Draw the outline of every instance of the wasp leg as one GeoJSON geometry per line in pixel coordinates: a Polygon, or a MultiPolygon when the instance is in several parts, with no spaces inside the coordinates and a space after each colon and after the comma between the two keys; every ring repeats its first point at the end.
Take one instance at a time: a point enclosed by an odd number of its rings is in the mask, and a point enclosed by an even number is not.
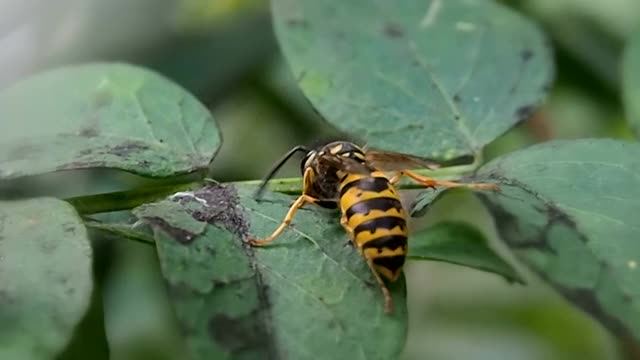
{"type": "Polygon", "coordinates": [[[259,239],[251,238],[247,239],[252,246],[262,246],[267,244],[271,242],[291,223],[296,212],[307,202],[314,203],[318,200],[307,195],[303,194],[293,203],[290,208],[284,219],[280,225],[270,236],[263,239],[259,239]]]}
{"type": "Polygon", "coordinates": [[[377,282],[383,294],[384,299],[385,303],[385,313],[390,314],[393,309],[393,301],[389,291],[384,282],[380,276],[377,272],[374,267],[373,260],[371,259],[367,259],[367,263],[377,282]]]}
{"type": "Polygon", "coordinates": [[[449,187],[466,187],[479,189],[483,189],[496,190],[499,188],[497,184],[485,183],[460,183],[456,182],[435,180],[435,179],[417,174],[415,172],[408,170],[404,170],[395,175],[395,176],[389,180],[393,184],[397,183],[402,177],[408,177],[412,179],[418,183],[427,187],[434,187],[438,186],[449,187]]]}

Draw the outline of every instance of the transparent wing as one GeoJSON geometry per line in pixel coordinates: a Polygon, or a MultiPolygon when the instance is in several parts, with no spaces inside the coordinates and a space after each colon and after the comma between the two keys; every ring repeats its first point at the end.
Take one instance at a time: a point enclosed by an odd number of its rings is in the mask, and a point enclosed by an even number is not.
{"type": "Polygon", "coordinates": [[[425,168],[428,169],[436,169],[441,167],[441,164],[434,160],[402,153],[383,151],[379,151],[369,149],[365,151],[366,163],[373,168],[383,171],[399,171],[411,169],[425,168]]]}

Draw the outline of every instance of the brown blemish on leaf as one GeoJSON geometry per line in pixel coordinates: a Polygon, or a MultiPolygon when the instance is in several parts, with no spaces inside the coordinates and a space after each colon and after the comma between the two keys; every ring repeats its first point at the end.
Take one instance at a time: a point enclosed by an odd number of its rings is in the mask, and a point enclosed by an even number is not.
{"type": "Polygon", "coordinates": [[[532,50],[530,49],[524,49],[520,52],[520,56],[523,62],[527,62],[532,58],[534,54],[532,50]]]}
{"type": "MultiPolygon", "coordinates": [[[[225,314],[216,314],[208,320],[208,330],[211,337],[216,343],[238,357],[251,354],[255,355],[260,354],[261,358],[274,359],[279,358],[273,335],[272,322],[270,310],[269,289],[263,279],[255,254],[255,249],[243,241],[249,235],[249,226],[244,210],[240,207],[238,194],[234,186],[211,183],[200,189],[172,197],[173,201],[183,205],[185,209],[195,220],[224,228],[236,235],[242,243],[241,247],[250,265],[253,276],[249,279],[255,284],[258,304],[247,316],[232,317],[225,314]]],[[[221,286],[226,286],[235,281],[246,280],[240,279],[226,282],[214,281],[214,288],[221,286]]],[[[218,256],[213,248],[211,257],[218,256]]]]}
{"type": "Polygon", "coordinates": [[[184,245],[191,244],[197,235],[188,231],[171,225],[163,219],[157,216],[155,217],[145,217],[144,219],[150,224],[160,229],[168,234],[172,238],[184,245]]]}
{"type": "Polygon", "coordinates": [[[191,202],[197,202],[202,206],[197,206],[197,210],[188,210],[196,220],[214,225],[220,225],[235,234],[243,238],[247,236],[248,232],[248,225],[243,213],[238,205],[239,199],[235,188],[231,186],[225,186],[217,184],[211,184],[193,192],[192,195],[176,197],[175,199],[180,203],[184,205],[191,202]],[[206,203],[205,206],[202,202],[206,203]]]}
{"type": "Polygon", "coordinates": [[[383,30],[384,35],[390,38],[394,38],[394,39],[403,37],[404,35],[404,31],[399,25],[392,23],[386,23],[383,30]]]}
{"type": "Polygon", "coordinates": [[[307,28],[309,27],[309,24],[307,20],[300,18],[290,18],[285,21],[285,22],[288,27],[292,27],[307,28]]]}
{"type": "Polygon", "coordinates": [[[518,121],[521,121],[529,119],[532,116],[536,109],[536,105],[526,105],[521,107],[516,110],[515,115],[518,121]]]}
{"type": "Polygon", "coordinates": [[[264,349],[269,347],[268,341],[271,337],[262,325],[262,314],[260,309],[254,309],[252,312],[244,316],[236,317],[231,317],[225,314],[220,313],[211,317],[208,322],[208,329],[212,340],[235,356],[233,358],[240,358],[244,355],[261,355],[268,359],[274,359],[273,354],[264,354],[264,349]]]}
{"type": "MultiPolygon", "coordinates": [[[[532,248],[545,251],[551,256],[557,255],[555,249],[551,248],[548,239],[550,231],[556,226],[561,226],[569,229],[584,243],[588,242],[588,237],[580,232],[575,221],[561,209],[554,204],[546,200],[539,194],[516,180],[507,178],[495,172],[490,174],[490,178],[499,179],[502,186],[512,186],[516,187],[540,201],[542,205],[534,206],[535,210],[546,217],[547,221],[538,234],[532,238],[526,238],[519,228],[519,221],[516,215],[510,213],[490,199],[486,194],[479,194],[480,199],[486,204],[494,216],[501,237],[511,248],[518,249],[532,248]]],[[[596,291],[598,284],[594,284],[593,288],[571,288],[557,282],[546,273],[534,267],[530,268],[572,302],[599,320],[607,327],[615,333],[622,336],[630,336],[630,332],[626,325],[619,319],[609,314],[608,310],[604,308],[597,296],[596,291]]],[[[612,271],[610,264],[603,260],[599,259],[599,281],[605,281],[602,275],[612,271]]],[[[621,293],[620,296],[623,303],[630,304],[633,299],[629,294],[621,293]]]]}
{"type": "Polygon", "coordinates": [[[628,336],[630,333],[629,329],[618,319],[608,314],[606,310],[602,306],[596,296],[593,289],[585,288],[565,288],[560,285],[555,285],[555,288],[573,303],[577,305],[589,314],[601,321],[604,325],[618,335],[624,336],[628,336]]]}
{"type": "Polygon", "coordinates": [[[88,127],[82,127],[78,133],[80,136],[90,138],[98,136],[99,134],[98,130],[95,127],[92,126],[88,127]]]}
{"type": "Polygon", "coordinates": [[[127,157],[132,155],[138,153],[149,150],[151,148],[147,145],[142,143],[128,142],[124,142],[110,148],[106,151],[110,154],[120,157],[127,157]]]}

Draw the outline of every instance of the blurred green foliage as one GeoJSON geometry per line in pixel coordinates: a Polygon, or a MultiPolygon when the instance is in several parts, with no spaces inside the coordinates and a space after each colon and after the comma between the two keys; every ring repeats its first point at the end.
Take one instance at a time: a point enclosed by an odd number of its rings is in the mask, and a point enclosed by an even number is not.
{"type": "MultiPolygon", "coordinates": [[[[34,0],[27,6],[16,1],[17,11],[5,11],[6,16],[20,14],[9,26],[0,27],[1,64],[8,63],[0,77],[0,87],[4,87],[22,75],[53,66],[91,60],[121,60],[147,66],[161,72],[194,93],[213,112],[220,125],[225,142],[210,171],[220,181],[261,178],[279,155],[298,144],[334,136],[338,133],[311,111],[283,65],[273,38],[267,1],[250,0],[114,1],[66,1],[56,5],[34,0]],[[37,35],[22,36],[25,28],[37,35]],[[249,128],[256,137],[247,139],[249,128]]],[[[419,263],[407,267],[410,328],[404,359],[603,359],[638,359],[638,348],[610,336],[601,326],[534,280],[526,287],[510,285],[500,278],[447,264],[419,263]]],[[[624,120],[620,91],[620,62],[623,45],[640,23],[640,4],[634,0],[599,1],[595,0],[524,0],[503,2],[539,22],[551,38],[555,54],[558,80],[546,104],[532,118],[516,127],[485,148],[486,159],[539,142],[557,138],[609,137],[628,138],[632,136],[624,120]]],[[[184,350],[165,296],[154,249],[146,245],[117,243],[95,236],[94,247],[99,254],[94,264],[95,290],[90,310],[61,359],[104,359],[107,346],[111,359],[181,359],[184,350]]],[[[0,198],[45,194],[66,197],[83,193],[99,193],[155,183],[134,176],[106,171],[84,171],[71,174],[62,173],[0,184],[0,198]]],[[[460,194],[439,202],[422,226],[440,221],[462,219],[475,223],[501,251],[489,216],[476,199],[460,194]]],[[[284,168],[282,175],[298,175],[296,163],[284,168]]]]}

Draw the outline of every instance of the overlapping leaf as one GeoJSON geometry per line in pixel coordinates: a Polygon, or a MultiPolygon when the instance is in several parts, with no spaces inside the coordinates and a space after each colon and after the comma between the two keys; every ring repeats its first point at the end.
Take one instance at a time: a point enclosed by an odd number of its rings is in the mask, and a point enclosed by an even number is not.
{"type": "Polygon", "coordinates": [[[409,258],[418,259],[442,261],[465,266],[497,274],[512,282],[524,282],[513,268],[496,254],[489,246],[484,236],[481,232],[469,225],[461,222],[441,222],[412,236],[408,254],[409,258]]]}
{"type": "Polygon", "coordinates": [[[577,141],[560,141],[540,145],[499,158],[482,168],[479,175],[484,179],[500,183],[501,191],[497,193],[484,192],[480,195],[494,215],[501,236],[514,253],[571,301],[596,317],[616,333],[640,338],[640,282],[637,281],[640,261],[640,227],[638,223],[640,188],[640,144],[609,140],[581,140],[577,141]]]}
{"type": "Polygon", "coordinates": [[[0,359],[51,359],[61,352],[72,337],[75,328],[87,310],[92,290],[92,274],[91,267],[92,253],[85,227],[71,206],[61,201],[47,198],[11,202],[0,202],[0,359]]]}
{"type": "Polygon", "coordinates": [[[545,95],[554,73],[550,52],[537,27],[512,11],[491,1],[437,0],[355,1],[277,0],[273,4],[276,33],[284,53],[303,91],[327,120],[342,130],[364,139],[370,146],[424,156],[451,158],[467,154],[477,154],[481,148],[519,121],[529,116],[545,95]]]}
{"type": "Polygon", "coordinates": [[[207,109],[185,91],[168,80],[148,70],[124,64],[93,64],[53,70],[27,79],[0,93],[0,179],[4,179],[63,170],[101,167],[116,168],[148,176],[166,176],[189,172],[206,167],[220,144],[218,129],[207,109]]]}
{"type": "Polygon", "coordinates": [[[301,210],[295,219],[295,226],[287,230],[272,244],[263,248],[250,248],[242,239],[248,235],[266,236],[277,227],[287,210],[291,197],[276,194],[258,204],[251,197],[253,188],[238,188],[213,185],[193,192],[180,193],[170,199],[138,208],[133,213],[153,227],[163,273],[170,292],[171,300],[189,348],[195,359],[266,358],[280,359],[323,358],[389,359],[397,357],[404,345],[407,326],[404,279],[391,286],[395,304],[393,315],[385,315],[382,296],[361,256],[347,244],[347,238],[335,217],[316,210],[301,210]]]}

